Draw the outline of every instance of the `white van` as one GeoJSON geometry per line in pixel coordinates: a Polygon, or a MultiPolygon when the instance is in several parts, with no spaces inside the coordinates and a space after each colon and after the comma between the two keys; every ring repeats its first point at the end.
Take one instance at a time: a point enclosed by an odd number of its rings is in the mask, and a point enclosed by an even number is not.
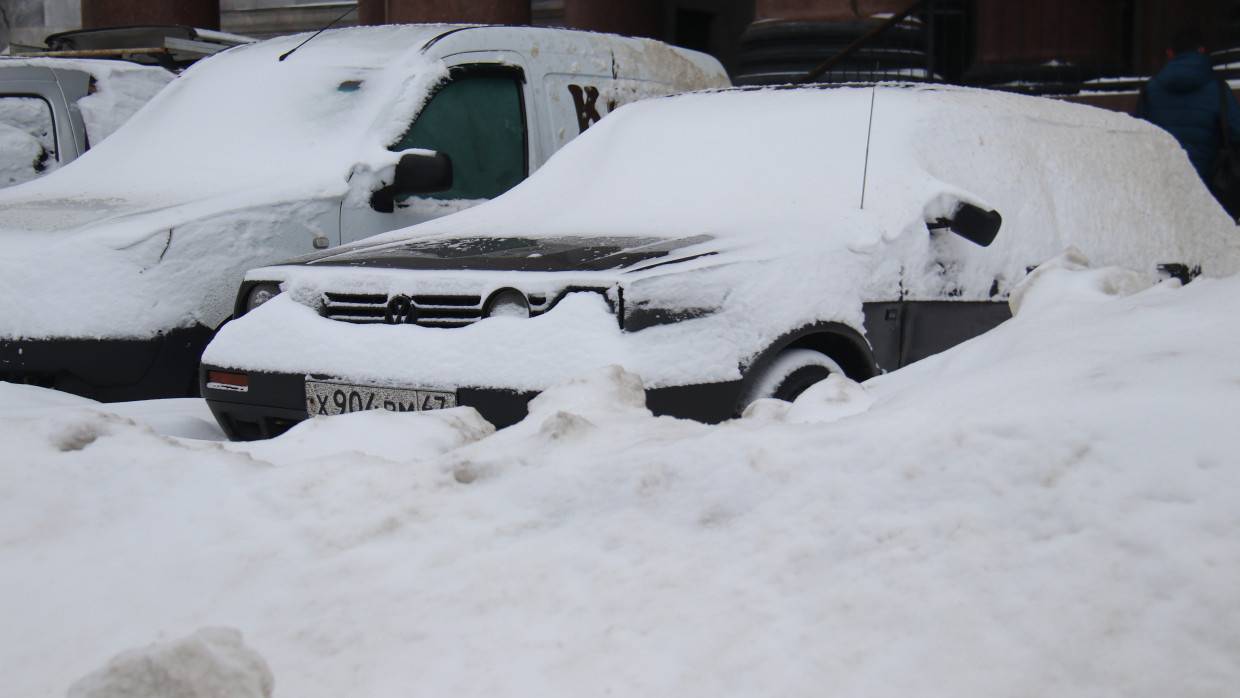
{"type": "Polygon", "coordinates": [[[92,146],[101,143],[174,78],[174,74],[162,68],[111,60],[44,58],[0,58],[0,187],[12,186],[51,172],[74,160],[92,146]]]}
{"type": "MultiPolygon", "coordinates": [[[[717,60],[650,40],[556,29],[488,26],[411,25],[341,29],[314,36],[284,37],[231,49],[194,65],[113,137],[68,168],[0,196],[0,232],[6,252],[0,262],[0,378],[54,386],[101,399],[125,399],[194,393],[197,358],[211,335],[231,314],[233,296],[245,270],[445,215],[499,195],[538,168],[556,150],[621,104],[650,96],[727,85],[726,75],[717,60]]],[[[547,201],[548,215],[562,202],[547,201]]]]}

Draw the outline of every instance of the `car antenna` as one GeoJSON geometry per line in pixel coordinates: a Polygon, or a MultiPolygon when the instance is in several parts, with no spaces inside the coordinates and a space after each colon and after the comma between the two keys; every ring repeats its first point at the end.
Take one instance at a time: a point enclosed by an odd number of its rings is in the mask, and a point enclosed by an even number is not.
{"type": "Polygon", "coordinates": [[[343,19],[349,14],[358,8],[355,6],[349,9],[322,28],[293,48],[278,57],[278,61],[282,62],[288,57],[307,43],[343,19]]]}

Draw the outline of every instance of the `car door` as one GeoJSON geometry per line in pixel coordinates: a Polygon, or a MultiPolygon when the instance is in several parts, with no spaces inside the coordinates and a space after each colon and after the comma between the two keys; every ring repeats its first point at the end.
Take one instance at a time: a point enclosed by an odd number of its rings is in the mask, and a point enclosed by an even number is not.
{"type": "Polygon", "coordinates": [[[452,163],[453,185],[444,191],[397,198],[393,212],[384,212],[364,203],[341,205],[341,242],[347,243],[378,233],[409,226],[448,214],[498,196],[524,179],[529,173],[529,129],[526,106],[530,102],[524,69],[505,63],[469,63],[452,66],[448,80],[439,85],[403,135],[388,147],[395,152],[417,149],[432,150],[448,156],[452,163]]]}
{"type": "MultiPolygon", "coordinates": [[[[900,340],[899,364],[903,366],[945,350],[991,329],[1011,317],[1007,301],[1007,283],[995,276],[996,258],[1003,253],[1002,246],[981,247],[944,228],[929,231],[929,243],[918,263],[903,268],[902,297],[897,309],[900,340]]],[[[888,318],[893,315],[890,309],[884,309],[888,318]]]]}

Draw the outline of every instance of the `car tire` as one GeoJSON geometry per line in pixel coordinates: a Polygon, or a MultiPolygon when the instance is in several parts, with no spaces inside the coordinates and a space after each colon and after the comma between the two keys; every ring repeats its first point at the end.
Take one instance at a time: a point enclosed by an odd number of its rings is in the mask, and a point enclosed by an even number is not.
{"type": "Polygon", "coordinates": [[[750,404],[759,399],[774,399],[792,401],[812,385],[824,379],[832,373],[845,374],[838,363],[820,352],[803,348],[791,348],[783,351],[766,367],[758,374],[752,377],[750,385],[740,406],[741,411],[750,404]]]}

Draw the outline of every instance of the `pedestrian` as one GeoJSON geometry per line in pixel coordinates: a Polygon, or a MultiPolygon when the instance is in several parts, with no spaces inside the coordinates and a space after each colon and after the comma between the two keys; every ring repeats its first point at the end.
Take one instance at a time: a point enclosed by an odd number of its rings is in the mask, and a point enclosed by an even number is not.
{"type": "Polygon", "coordinates": [[[1233,142],[1240,144],[1240,104],[1224,80],[1215,74],[1201,34],[1195,29],[1187,29],[1178,33],[1167,52],[1168,62],[1143,88],[1138,101],[1136,115],[1166,130],[1180,143],[1201,178],[1221,201],[1228,198],[1214,186],[1220,151],[1226,135],[1233,142]],[[1227,127],[1227,135],[1221,131],[1227,127]]]}

